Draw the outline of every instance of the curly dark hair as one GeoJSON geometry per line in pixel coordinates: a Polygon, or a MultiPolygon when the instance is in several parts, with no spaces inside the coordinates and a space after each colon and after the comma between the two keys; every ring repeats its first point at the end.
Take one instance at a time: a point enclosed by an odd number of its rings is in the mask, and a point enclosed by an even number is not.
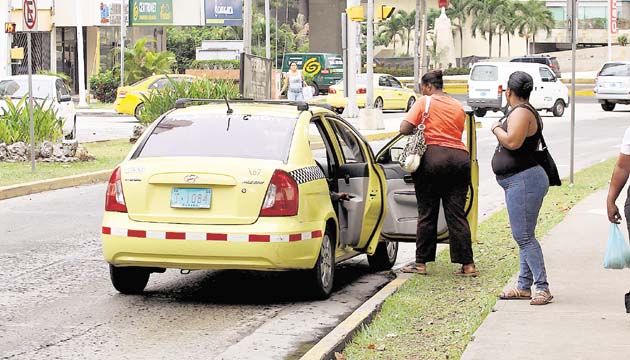
{"type": "Polygon", "coordinates": [[[443,89],[443,74],[442,70],[433,70],[426,73],[422,76],[421,81],[422,85],[431,85],[440,90],[443,89]]]}
{"type": "Polygon", "coordinates": [[[510,75],[507,86],[512,91],[520,98],[523,99],[528,100],[533,89],[533,80],[532,76],[525,72],[521,71],[516,71],[510,75]]]}

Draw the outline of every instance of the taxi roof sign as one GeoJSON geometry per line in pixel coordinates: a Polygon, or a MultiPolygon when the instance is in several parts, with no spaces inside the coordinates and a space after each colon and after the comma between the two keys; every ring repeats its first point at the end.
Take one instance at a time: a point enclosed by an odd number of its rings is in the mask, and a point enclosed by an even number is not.
{"type": "Polygon", "coordinates": [[[5,33],[8,33],[12,34],[16,32],[16,23],[12,22],[5,22],[5,33]]]}

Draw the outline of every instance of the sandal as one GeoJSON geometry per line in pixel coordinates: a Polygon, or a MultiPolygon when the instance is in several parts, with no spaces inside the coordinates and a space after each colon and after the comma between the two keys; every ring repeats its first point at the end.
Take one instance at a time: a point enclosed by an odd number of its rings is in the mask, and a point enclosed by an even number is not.
{"type": "Polygon", "coordinates": [[[422,263],[416,263],[413,265],[408,265],[402,268],[400,272],[407,273],[413,273],[423,275],[427,275],[426,264],[422,263]]]}
{"type": "Polygon", "coordinates": [[[543,290],[539,291],[536,291],[535,295],[531,301],[530,300],[530,305],[544,305],[548,304],[553,301],[553,297],[551,294],[549,290],[543,290]]]}
{"type": "Polygon", "coordinates": [[[469,264],[465,265],[462,265],[462,266],[459,270],[454,272],[453,275],[463,277],[476,277],[479,275],[479,271],[476,268],[474,264],[469,264]],[[472,268],[472,271],[469,270],[472,268]],[[465,269],[469,269],[468,271],[465,269]]]}
{"type": "Polygon", "coordinates": [[[531,292],[514,287],[515,288],[510,289],[507,291],[502,293],[499,297],[499,299],[504,300],[530,300],[531,298],[531,292]]]}

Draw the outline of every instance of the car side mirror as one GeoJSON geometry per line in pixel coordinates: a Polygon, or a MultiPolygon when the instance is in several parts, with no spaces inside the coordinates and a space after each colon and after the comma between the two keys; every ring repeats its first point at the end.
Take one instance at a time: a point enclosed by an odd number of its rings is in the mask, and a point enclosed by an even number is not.
{"type": "Polygon", "coordinates": [[[390,158],[392,162],[398,162],[401,155],[402,155],[403,149],[404,148],[396,147],[391,147],[389,151],[390,158]]]}
{"type": "Polygon", "coordinates": [[[68,102],[72,101],[72,99],[70,95],[61,95],[60,99],[59,97],[59,102],[68,102]]]}
{"type": "Polygon", "coordinates": [[[541,78],[542,82],[550,82],[550,79],[548,78],[541,78]]]}

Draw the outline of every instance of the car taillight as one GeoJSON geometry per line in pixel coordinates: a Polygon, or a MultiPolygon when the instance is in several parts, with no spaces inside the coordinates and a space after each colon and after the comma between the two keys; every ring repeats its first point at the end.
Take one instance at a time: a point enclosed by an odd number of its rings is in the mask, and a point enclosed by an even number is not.
{"type": "Polygon", "coordinates": [[[295,216],[298,212],[299,196],[298,183],[287,172],[278,169],[274,171],[266,194],[262,206],[260,213],[260,217],[267,216],[295,216]]]}
{"type": "Polygon", "coordinates": [[[107,187],[105,203],[105,211],[123,212],[127,212],[122,186],[121,175],[121,171],[119,166],[114,171],[111,176],[107,187]]]}
{"type": "Polygon", "coordinates": [[[469,94],[469,86],[470,85],[466,84],[466,93],[469,94]]]}
{"type": "Polygon", "coordinates": [[[119,91],[118,96],[120,98],[125,98],[127,93],[128,92],[124,90],[120,90],[122,91],[119,91]]]}
{"type": "Polygon", "coordinates": [[[503,89],[502,85],[499,85],[498,88],[498,96],[501,97],[502,95],[503,89]]]}
{"type": "Polygon", "coordinates": [[[553,69],[554,68],[556,67],[552,64],[550,64],[549,67],[553,69]]]}
{"type": "Polygon", "coordinates": [[[366,94],[366,88],[359,88],[356,90],[356,94],[366,94]]]}
{"type": "Polygon", "coordinates": [[[337,93],[335,89],[331,87],[328,89],[328,94],[335,94],[337,93]]]}
{"type": "Polygon", "coordinates": [[[321,69],[320,73],[323,74],[327,74],[329,73],[329,69],[325,68],[323,69],[321,69]]]}

